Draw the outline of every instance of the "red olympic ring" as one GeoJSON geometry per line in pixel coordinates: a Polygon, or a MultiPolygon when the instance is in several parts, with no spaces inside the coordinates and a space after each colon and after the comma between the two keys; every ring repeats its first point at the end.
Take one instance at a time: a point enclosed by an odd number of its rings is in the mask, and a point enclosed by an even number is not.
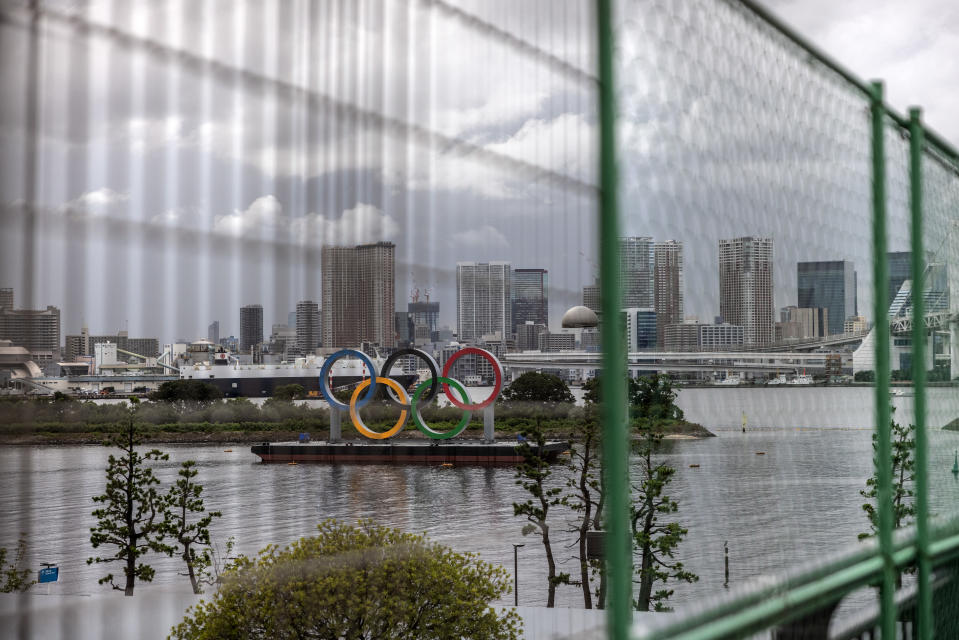
{"type": "Polygon", "coordinates": [[[495,382],[493,390],[489,397],[483,402],[471,404],[466,404],[456,399],[445,382],[443,386],[443,390],[452,405],[466,411],[476,411],[481,410],[492,404],[501,392],[503,381],[502,368],[496,356],[487,350],[475,347],[465,347],[451,355],[447,360],[443,368],[442,377],[449,378],[453,363],[460,357],[467,354],[477,355],[487,360],[492,366],[495,376],[495,382]]]}

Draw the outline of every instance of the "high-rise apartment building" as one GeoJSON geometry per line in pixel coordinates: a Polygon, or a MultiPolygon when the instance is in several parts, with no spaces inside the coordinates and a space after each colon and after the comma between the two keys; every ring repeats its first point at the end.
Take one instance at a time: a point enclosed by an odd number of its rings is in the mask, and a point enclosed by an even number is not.
{"type": "Polygon", "coordinates": [[[0,288],[0,309],[5,308],[14,309],[14,290],[11,288],[0,288]]]}
{"type": "Polygon", "coordinates": [[[296,342],[297,351],[302,354],[312,353],[322,344],[321,319],[319,304],[310,300],[297,302],[295,318],[296,342]]]}
{"type": "Polygon", "coordinates": [[[386,347],[395,347],[394,323],[395,319],[395,244],[390,242],[378,242],[351,247],[324,246],[321,253],[322,275],[322,297],[321,320],[322,344],[326,347],[360,347],[364,342],[386,347]]]}
{"type": "Polygon", "coordinates": [[[627,237],[620,239],[620,264],[622,295],[621,307],[626,308],[634,307],[647,308],[654,308],[653,257],[653,241],[651,237],[627,237]]]}
{"type": "Polygon", "coordinates": [[[513,333],[517,332],[515,328],[529,322],[549,326],[548,317],[548,270],[535,268],[513,269],[511,288],[513,333]]]}
{"type": "Polygon", "coordinates": [[[657,325],[656,330],[656,345],[661,348],[665,345],[665,327],[670,324],[682,323],[684,313],[683,246],[681,242],[673,241],[655,243],[653,248],[654,258],[654,308],[657,325]]]}
{"type": "Polygon", "coordinates": [[[584,286],[582,297],[583,298],[582,305],[594,311],[598,315],[602,313],[601,306],[601,300],[599,283],[598,281],[593,284],[584,286]]]}
{"type": "Polygon", "coordinates": [[[539,347],[539,335],[549,330],[545,325],[533,323],[532,321],[528,321],[523,324],[516,326],[516,349],[519,351],[536,351],[539,347]]]}
{"type": "MultiPolygon", "coordinates": [[[[13,346],[24,347],[33,354],[41,352],[51,352],[59,355],[60,347],[60,310],[53,306],[48,306],[42,310],[16,309],[9,307],[0,307],[0,339],[10,340],[13,346]]],[[[10,297],[12,303],[12,291],[10,297]]]]}
{"type": "Polygon", "coordinates": [[[208,327],[208,332],[207,337],[208,341],[215,345],[219,345],[219,321],[213,321],[208,327]]]}
{"type": "Polygon", "coordinates": [[[842,333],[844,321],[848,317],[858,315],[857,302],[857,276],[852,262],[848,261],[797,262],[797,281],[798,307],[806,309],[819,308],[828,310],[828,325],[825,332],[816,335],[833,335],[842,333]]]}
{"type": "Polygon", "coordinates": [[[744,345],[763,345],[774,341],[773,256],[773,242],[771,238],[742,237],[719,241],[720,314],[726,323],[744,327],[744,345]]]}
{"type": "Polygon", "coordinates": [[[241,353],[251,353],[254,347],[262,343],[264,338],[263,329],[263,309],[261,305],[257,304],[242,306],[240,312],[240,327],[239,348],[241,353]]]}
{"type": "MultiPolygon", "coordinates": [[[[796,325],[795,332],[788,332],[783,335],[783,339],[796,338],[806,338],[825,337],[831,333],[828,328],[831,324],[832,312],[826,307],[808,308],[791,306],[780,309],[780,322],[785,325],[796,325]]],[[[842,333],[841,327],[837,333],[842,333]]]]}
{"type": "Polygon", "coordinates": [[[459,262],[457,266],[457,328],[459,342],[474,342],[480,340],[484,335],[499,332],[504,340],[513,333],[511,306],[511,265],[507,262],[478,263],[474,262],[459,262]]]}

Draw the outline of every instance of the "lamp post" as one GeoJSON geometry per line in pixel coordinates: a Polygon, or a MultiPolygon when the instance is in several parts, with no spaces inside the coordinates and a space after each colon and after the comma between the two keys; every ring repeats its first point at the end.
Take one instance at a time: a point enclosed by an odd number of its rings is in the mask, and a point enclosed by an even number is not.
{"type": "Polygon", "coordinates": [[[522,544],[517,544],[513,543],[514,557],[514,606],[518,606],[518,556],[517,549],[526,545],[522,544]]]}

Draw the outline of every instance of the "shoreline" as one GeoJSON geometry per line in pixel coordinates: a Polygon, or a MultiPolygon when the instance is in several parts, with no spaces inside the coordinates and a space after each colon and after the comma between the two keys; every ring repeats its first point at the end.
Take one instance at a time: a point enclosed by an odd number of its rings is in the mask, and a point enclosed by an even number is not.
{"type": "MultiPolygon", "coordinates": [[[[262,430],[182,431],[146,430],[144,434],[144,444],[177,444],[242,445],[266,442],[295,442],[303,431],[285,430],[262,430]]],[[[103,432],[91,432],[55,433],[41,431],[33,433],[0,433],[0,446],[39,446],[46,445],[57,446],[102,445],[111,434],[103,432]]],[[[696,423],[684,423],[664,432],[663,438],[671,440],[699,439],[716,437],[716,434],[696,423]]],[[[576,442],[578,438],[567,428],[545,429],[547,437],[576,442]]],[[[427,440],[427,436],[415,429],[408,429],[398,434],[398,438],[427,440]]],[[[464,431],[456,439],[467,440],[480,440],[483,436],[482,429],[464,431]]],[[[501,441],[516,440],[519,431],[505,431],[497,430],[494,437],[501,441]]],[[[322,442],[328,439],[329,430],[310,431],[311,441],[322,442]]],[[[363,436],[344,430],[343,440],[361,442],[368,441],[363,436]]]]}

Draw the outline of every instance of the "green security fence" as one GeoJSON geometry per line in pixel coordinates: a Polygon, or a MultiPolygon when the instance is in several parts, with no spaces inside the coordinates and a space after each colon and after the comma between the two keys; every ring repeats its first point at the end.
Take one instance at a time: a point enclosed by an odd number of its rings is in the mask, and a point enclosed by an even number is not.
{"type": "MultiPolygon", "coordinates": [[[[950,638],[959,635],[955,604],[959,586],[959,521],[932,517],[930,502],[929,442],[926,424],[926,321],[912,323],[912,378],[915,396],[915,526],[894,531],[890,390],[890,324],[884,321],[891,301],[885,287],[890,275],[887,261],[888,207],[905,207],[908,212],[913,281],[911,293],[912,318],[926,318],[923,279],[930,242],[937,244],[937,256],[949,265],[957,260],[948,244],[959,216],[959,152],[924,125],[918,107],[903,116],[885,102],[882,82],[865,83],[755,3],[737,0],[711,3],[696,20],[704,5],[682,8],[661,3],[616,3],[600,0],[597,15],[600,134],[600,275],[604,288],[603,313],[609,317],[618,312],[622,293],[618,256],[622,199],[618,200],[616,115],[617,89],[631,70],[625,63],[616,65],[615,54],[634,44],[615,41],[614,26],[636,20],[651,23],[641,33],[655,39],[660,24],[687,38],[677,46],[679,62],[664,53],[662,58],[688,76],[694,76],[698,29],[711,19],[721,23],[723,16],[746,25],[775,58],[788,58],[785,70],[785,102],[795,101],[794,110],[776,112],[784,116],[795,115],[797,128],[830,116],[827,109],[801,102],[820,85],[828,85],[861,110],[865,122],[838,132],[833,142],[838,150],[847,135],[860,137],[870,190],[857,196],[870,207],[873,286],[872,309],[875,319],[875,406],[878,536],[852,552],[744,593],[701,611],[665,620],[650,630],[638,624],[631,632],[631,561],[628,530],[627,434],[623,390],[615,381],[625,376],[618,337],[604,334],[604,375],[606,456],[605,465],[608,499],[609,638],[690,639],[738,638],[757,634],[779,638],[950,638]],[[833,613],[844,597],[861,588],[879,588],[878,611],[832,621],[833,613]],[[915,579],[901,577],[912,568],[917,568],[915,579]]],[[[762,62],[754,58],[755,71],[746,66],[744,74],[763,75],[762,62]]],[[[715,127],[733,126],[716,114],[715,127]]],[[[668,37],[649,46],[669,48],[668,37]]],[[[788,151],[777,160],[789,164],[788,151]]]]}

